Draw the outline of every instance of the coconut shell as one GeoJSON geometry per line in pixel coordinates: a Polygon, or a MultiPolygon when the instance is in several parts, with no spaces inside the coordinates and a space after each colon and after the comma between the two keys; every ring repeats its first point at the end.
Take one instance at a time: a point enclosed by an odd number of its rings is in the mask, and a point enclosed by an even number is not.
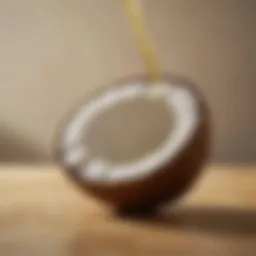
{"type": "MultiPolygon", "coordinates": [[[[69,115],[66,122],[62,126],[58,132],[57,153],[57,159],[67,175],[83,190],[123,211],[147,211],[165,203],[176,199],[188,191],[199,175],[206,161],[209,154],[210,142],[210,125],[209,112],[207,104],[202,95],[193,84],[181,78],[165,75],[164,78],[171,83],[180,84],[188,88],[192,93],[197,101],[197,105],[199,114],[199,124],[193,136],[182,151],[178,152],[175,158],[165,164],[160,168],[155,170],[148,175],[134,180],[117,182],[113,184],[96,184],[81,178],[79,174],[80,170],[71,168],[65,164],[63,153],[62,143],[63,137],[62,133],[71,118],[74,114],[69,115]]],[[[145,82],[146,77],[140,76],[113,83],[111,87],[139,81],[145,82]]],[[[106,88],[95,93],[103,93],[109,89],[106,88]]],[[[93,99],[93,94],[89,99],[93,99]]],[[[86,104],[87,100],[82,103],[86,104]]]]}

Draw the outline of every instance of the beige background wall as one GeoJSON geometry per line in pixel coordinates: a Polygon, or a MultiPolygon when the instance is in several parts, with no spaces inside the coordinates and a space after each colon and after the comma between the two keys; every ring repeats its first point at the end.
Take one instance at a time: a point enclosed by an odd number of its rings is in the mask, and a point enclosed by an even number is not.
{"type": "MultiPolygon", "coordinates": [[[[143,71],[143,67],[138,55],[125,18],[118,7],[118,0],[0,0],[0,7],[0,160],[47,160],[52,146],[51,141],[57,124],[68,110],[90,91],[114,79],[143,71]]],[[[144,0],[149,24],[155,39],[164,69],[172,72],[186,75],[197,82],[208,98],[213,112],[214,122],[214,136],[213,159],[219,161],[256,161],[256,99],[256,0],[144,0]]]]}

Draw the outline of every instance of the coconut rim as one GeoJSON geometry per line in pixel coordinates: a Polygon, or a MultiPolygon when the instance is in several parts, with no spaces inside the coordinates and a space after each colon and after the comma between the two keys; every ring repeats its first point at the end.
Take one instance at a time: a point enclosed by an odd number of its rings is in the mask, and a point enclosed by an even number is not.
{"type": "MultiPolygon", "coordinates": [[[[146,157],[148,161],[145,165],[145,161],[136,161],[135,164],[129,164],[129,166],[121,165],[117,167],[113,170],[113,166],[110,166],[110,170],[107,170],[103,173],[98,173],[98,175],[84,175],[88,170],[88,165],[80,166],[82,165],[72,163],[67,160],[67,146],[65,142],[70,125],[72,125],[73,121],[78,115],[90,102],[94,102],[95,98],[99,98],[109,91],[114,91],[125,87],[129,87],[134,84],[147,87],[152,86],[154,89],[154,85],[150,85],[147,77],[143,76],[139,76],[128,79],[121,80],[114,83],[108,87],[100,89],[92,94],[77,108],[73,111],[71,115],[67,115],[66,123],[64,121],[59,129],[57,147],[57,157],[62,167],[68,171],[71,176],[75,176],[86,183],[99,186],[104,185],[110,185],[126,183],[145,179],[154,174],[165,166],[169,164],[178,157],[189,144],[195,135],[198,129],[202,119],[200,106],[202,101],[204,100],[202,95],[192,83],[185,79],[177,76],[163,75],[163,80],[168,88],[183,90],[189,97],[193,105],[190,109],[193,113],[192,124],[189,130],[187,127],[187,130],[177,137],[183,138],[181,142],[175,142],[170,138],[167,140],[168,144],[174,144],[171,150],[164,147],[165,149],[160,155],[162,155],[161,159],[152,164],[152,157],[155,153],[148,157],[146,157]],[[166,153],[165,157],[162,153],[166,153]]],[[[180,116],[185,122],[187,115],[183,109],[180,116]]],[[[177,120],[175,116],[176,131],[182,126],[177,126],[177,120]]],[[[81,162],[84,162],[85,156],[81,155],[81,162]]],[[[174,137],[173,132],[175,128],[172,128],[170,132],[174,137]]],[[[179,108],[180,100],[177,103],[179,108]]]]}

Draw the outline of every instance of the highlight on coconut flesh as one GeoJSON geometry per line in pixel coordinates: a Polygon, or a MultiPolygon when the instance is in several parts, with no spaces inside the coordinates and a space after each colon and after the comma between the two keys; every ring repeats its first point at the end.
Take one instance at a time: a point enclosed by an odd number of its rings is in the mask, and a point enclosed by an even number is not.
{"type": "Polygon", "coordinates": [[[200,172],[208,154],[209,142],[209,127],[207,106],[203,98],[192,86],[169,77],[164,78],[153,85],[144,77],[139,78],[132,78],[96,93],[86,101],[70,116],[61,131],[58,146],[58,159],[71,178],[82,188],[88,192],[118,207],[155,206],[176,198],[188,189],[200,172]]]}

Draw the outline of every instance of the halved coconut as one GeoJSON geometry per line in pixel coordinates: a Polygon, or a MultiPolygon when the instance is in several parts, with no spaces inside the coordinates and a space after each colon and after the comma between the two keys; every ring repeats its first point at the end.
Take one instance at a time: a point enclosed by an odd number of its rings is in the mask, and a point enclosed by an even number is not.
{"type": "Polygon", "coordinates": [[[159,205],[180,195],[190,186],[197,176],[208,154],[209,142],[209,136],[208,113],[205,102],[195,88],[182,80],[166,76],[160,81],[152,84],[144,77],[135,78],[120,82],[116,85],[103,90],[97,93],[84,103],[69,119],[62,129],[58,149],[58,158],[61,164],[68,173],[82,188],[96,196],[109,202],[121,209],[148,209],[159,205]]]}

